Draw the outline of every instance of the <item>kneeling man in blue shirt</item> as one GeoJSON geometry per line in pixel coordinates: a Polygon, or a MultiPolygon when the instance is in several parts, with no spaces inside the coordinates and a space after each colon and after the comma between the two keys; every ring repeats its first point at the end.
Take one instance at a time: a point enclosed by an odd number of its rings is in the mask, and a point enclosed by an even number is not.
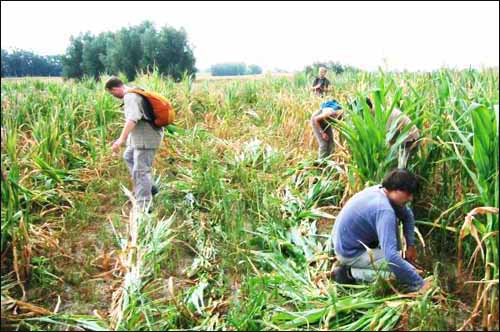
{"type": "Polygon", "coordinates": [[[367,188],[353,196],[341,210],[334,225],[330,239],[340,266],[334,270],[335,280],[340,283],[373,282],[378,274],[387,278],[393,273],[398,281],[408,286],[411,291],[417,291],[428,285],[417,272],[415,267],[411,264],[416,258],[414,227],[415,222],[412,210],[405,205],[413,199],[413,194],[417,191],[418,181],[415,175],[405,169],[396,169],[389,172],[385,177],[381,185],[377,185],[367,188]],[[407,249],[405,253],[406,260],[401,257],[398,237],[398,219],[402,220],[407,249]]]}

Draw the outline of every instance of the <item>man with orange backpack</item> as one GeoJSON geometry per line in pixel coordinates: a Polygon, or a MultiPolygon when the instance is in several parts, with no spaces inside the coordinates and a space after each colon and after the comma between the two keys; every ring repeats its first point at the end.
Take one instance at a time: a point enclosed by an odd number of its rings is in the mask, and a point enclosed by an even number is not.
{"type": "Polygon", "coordinates": [[[156,152],[163,138],[163,127],[172,123],[174,115],[173,109],[166,99],[155,93],[132,87],[125,85],[119,78],[113,77],[105,83],[105,88],[112,96],[124,100],[125,125],[118,139],[113,143],[112,148],[113,153],[117,153],[122,145],[126,143],[127,147],[123,156],[133,180],[134,188],[134,196],[139,207],[145,209],[149,206],[153,196],[159,191],[153,184],[152,177],[152,166],[156,152]]]}

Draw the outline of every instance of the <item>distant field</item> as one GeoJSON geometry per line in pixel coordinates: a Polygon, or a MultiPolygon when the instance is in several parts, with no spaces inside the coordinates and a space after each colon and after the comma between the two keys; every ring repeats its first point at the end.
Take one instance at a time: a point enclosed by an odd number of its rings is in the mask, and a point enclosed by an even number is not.
{"type": "Polygon", "coordinates": [[[28,76],[30,77],[2,77],[1,79],[2,81],[13,82],[25,80],[41,80],[45,82],[59,82],[63,81],[63,78],[61,77],[42,77],[32,76],[34,77],[28,76]]]}
{"type": "Polygon", "coordinates": [[[219,81],[220,80],[254,80],[261,79],[267,77],[291,77],[295,74],[293,73],[265,73],[267,74],[251,75],[228,76],[215,76],[204,74],[197,75],[195,81],[215,80],[219,81]]]}
{"type": "MultiPolygon", "coordinates": [[[[204,74],[200,74],[196,76],[195,82],[210,81],[240,80],[257,80],[262,79],[266,77],[291,77],[295,74],[291,73],[267,73],[269,74],[251,75],[227,76],[215,76],[204,74]]],[[[46,82],[59,82],[63,81],[63,77],[42,77],[35,76],[31,77],[8,77],[2,78],[2,81],[13,82],[24,80],[40,80],[46,82]]]]}

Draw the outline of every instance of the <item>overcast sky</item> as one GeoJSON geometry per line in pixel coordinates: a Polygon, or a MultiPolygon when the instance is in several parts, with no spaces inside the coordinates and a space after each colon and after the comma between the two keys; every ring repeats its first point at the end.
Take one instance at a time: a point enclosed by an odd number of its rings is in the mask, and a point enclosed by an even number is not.
{"type": "Polygon", "coordinates": [[[238,3],[214,2],[210,3],[144,2],[11,2],[1,1],[1,47],[27,49],[39,54],[63,54],[68,46],[70,36],[89,31],[95,34],[105,31],[115,31],[124,26],[138,24],[145,20],[152,20],[158,28],[166,24],[177,28],[184,27],[192,44],[199,69],[204,69],[215,63],[234,61],[259,64],[265,69],[281,68],[289,70],[301,69],[314,61],[337,61],[366,69],[374,69],[386,63],[389,69],[427,70],[444,66],[463,68],[468,67],[499,66],[499,2],[458,2],[396,3],[392,2],[326,3],[321,2],[263,3],[242,2],[238,3]]]}

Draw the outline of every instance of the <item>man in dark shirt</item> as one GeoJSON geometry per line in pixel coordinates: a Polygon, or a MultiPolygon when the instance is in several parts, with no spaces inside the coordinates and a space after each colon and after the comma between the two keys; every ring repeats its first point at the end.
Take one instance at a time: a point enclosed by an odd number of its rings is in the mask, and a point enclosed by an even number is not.
{"type": "Polygon", "coordinates": [[[325,76],[328,70],[324,67],[320,67],[319,70],[319,77],[315,78],[315,79],[313,83],[312,89],[315,93],[315,94],[319,96],[323,96],[325,92],[328,92],[328,87],[329,89],[330,82],[325,76]]]}

